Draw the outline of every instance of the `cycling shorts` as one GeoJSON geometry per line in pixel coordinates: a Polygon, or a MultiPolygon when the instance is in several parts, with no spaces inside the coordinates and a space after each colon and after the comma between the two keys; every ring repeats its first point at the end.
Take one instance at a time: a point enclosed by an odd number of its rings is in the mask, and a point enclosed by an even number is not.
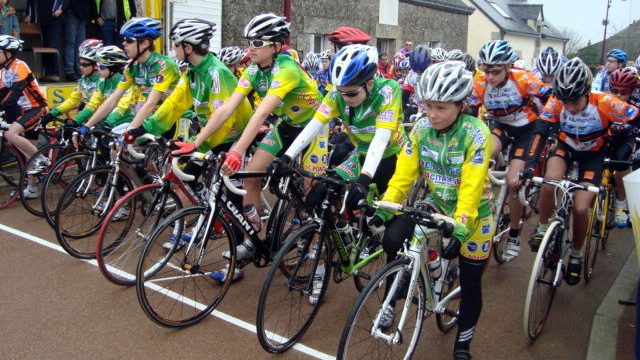
{"type": "Polygon", "coordinates": [[[26,110],[23,110],[21,114],[17,117],[16,122],[20,124],[24,129],[25,138],[32,140],[37,140],[39,135],[37,130],[40,124],[42,117],[47,113],[48,109],[45,107],[37,107],[26,110]]]}
{"type": "Polygon", "coordinates": [[[559,157],[563,159],[568,170],[574,160],[579,164],[578,170],[579,174],[578,181],[580,183],[584,182],[596,186],[600,184],[602,174],[604,166],[604,158],[608,153],[608,149],[603,149],[596,151],[577,151],[562,141],[558,141],[557,145],[551,152],[550,157],[559,157]]]}
{"type": "Polygon", "coordinates": [[[503,149],[512,144],[512,145],[509,155],[510,160],[516,159],[526,161],[526,155],[534,135],[535,121],[534,121],[520,127],[516,127],[497,122],[494,122],[491,128],[491,132],[499,139],[503,149]]]}

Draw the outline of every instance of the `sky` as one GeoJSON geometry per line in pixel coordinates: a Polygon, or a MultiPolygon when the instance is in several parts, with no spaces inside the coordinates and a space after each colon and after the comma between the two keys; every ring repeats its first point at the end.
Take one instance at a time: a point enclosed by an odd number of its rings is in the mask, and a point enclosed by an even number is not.
{"type": "MultiPolygon", "coordinates": [[[[605,17],[607,0],[529,0],[529,3],[538,3],[544,5],[543,10],[545,20],[550,21],[552,25],[559,29],[565,26],[570,28],[582,35],[582,41],[585,46],[589,40],[594,43],[602,40],[604,27],[601,22],[605,17]]],[[[609,10],[609,25],[607,31],[607,37],[613,35],[616,31],[620,31],[627,27],[634,20],[640,20],[640,0],[611,0],[611,7],[609,10]]]]}

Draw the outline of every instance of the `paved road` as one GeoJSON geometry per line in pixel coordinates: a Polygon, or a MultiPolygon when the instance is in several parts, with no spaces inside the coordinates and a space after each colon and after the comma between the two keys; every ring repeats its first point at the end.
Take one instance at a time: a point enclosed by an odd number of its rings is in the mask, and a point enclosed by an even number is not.
{"type": "MultiPolygon", "coordinates": [[[[232,286],[219,309],[225,319],[213,316],[190,328],[178,331],[161,328],[147,319],[137,303],[135,289],[118,287],[107,282],[92,263],[74,259],[62,251],[55,241],[55,236],[44,220],[32,217],[18,204],[0,212],[0,245],[0,272],[4,275],[0,289],[0,318],[4,324],[0,328],[0,352],[3,358],[37,359],[100,358],[110,359],[147,358],[292,359],[302,359],[335,355],[342,329],[356,293],[351,281],[331,285],[323,306],[310,330],[302,340],[304,346],[279,356],[268,354],[262,350],[253,331],[258,295],[266,270],[251,268],[247,270],[246,278],[232,286]],[[22,231],[33,236],[10,234],[11,229],[22,231]]],[[[606,252],[601,252],[595,279],[586,287],[583,282],[574,287],[563,285],[558,293],[550,318],[540,339],[534,345],[528,342],[522,330],[522,316],[525,295],[533,254],[525,251],[515,263],[499,265],[492,261],[484,276],[484,307],[472,346],[475,359],[584,359],[593,315],[633,247],[633,238],[630,230],[614,230],[606,252]]],[[[426,321],[417,358],[450,359],[455,333],[441,335],[431,318],[426,321]]]]}

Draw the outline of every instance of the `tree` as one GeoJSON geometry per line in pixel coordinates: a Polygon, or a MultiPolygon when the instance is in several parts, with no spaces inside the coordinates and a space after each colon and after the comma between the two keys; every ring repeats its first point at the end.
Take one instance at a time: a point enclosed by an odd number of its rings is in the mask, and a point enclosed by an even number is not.
{"type": "Polygon", "coordinates": [[[570,28],[565,26],[561,28],[561,32],[564,38],[569,39],[565,45],[565,54],[569,55],[574,54],[581,48],[584,46],[583,42],[583,38],[581,34],[570,28]]]}

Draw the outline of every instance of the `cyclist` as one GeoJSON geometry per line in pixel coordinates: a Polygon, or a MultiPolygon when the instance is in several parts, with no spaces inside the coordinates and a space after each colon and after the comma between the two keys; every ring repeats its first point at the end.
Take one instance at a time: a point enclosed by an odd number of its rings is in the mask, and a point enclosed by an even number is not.
{"type": "Polygon", "coordinates": [[[242,74],[241,74],[239,66],[238,66],[244,55],[244,51],[240,48],[236,46],[229,46],[221,49],[218,57],[236,77],[236,78],[240,78],[242,74]]]}
{"type": "Polygon", "coordinates": [[[551,84],[555,75],[562,64],[566,62],[566,58],[558,53],[555,49],[551,47],[546,47],[535,60],[535,67],[531,71],[531,73],[547,85],[551,84]]]}
{"type": "Polygon", "coordinates": [[[593,82],[592,86],[592,90],[597,91],[608,93],[610,92],[609,75],[614,71],[618,69],[626,66],[628,60],[628,56],[626,52],[617,48],[610,51],[607,55],[605,64],[602,70],[598,72],[593,82]]]}
{"type": "Polygon", "coordinates": [[[321,52],[319,57],[321,62],[321,69],[314,75],[314,79],[318,85],[318,89],[322,96],[325,96],[328,91],[330,90],[331,86],[329,82],[330,73],[329,70],[329,66],[331,58],[329,51],[325,50],[326,51],[321,52]]]}
{"type": "MultiPolygon", "coordinates": [[[[255,138],[261,126],[273,113],[277,119],[276,126],[266,135],[253,155],[246,169],[253,171],[265,171],[268,165],[277,157],[281,155],[309,121],[322,100],[316,84],[291,56],[281,53],[283,45],[290,34],[289,28],[290,24],[282,17],[269,13],[256,16],[245,26],[244,35],[249,41],[249,54],[253,62],[244,72],[234,92],[214,113],[194,141],[194,147],[199,147],[225,123],[243,102],[247,95],[255,90],[262,100],[238,140],[227,154],[222,170],[228,176],[238,171],[243,161],[243,155],[255,138]]],[[[243,183],[247,194],[244,198],[244,214],[258,232],[263,224],[256,209],[260,207],[261,178],[246,178],[243,183]]],[[[250,240],[246,239],[237,249],[237,261],[250,259],[253,255],[254,247],[250,240]]],[[[225,268],[213,276],[226,277],[229,269],[225,268]]],[[[243,274],[243,269],[236,269],[234,277],[240,278],[243,274]]]]}
{"type": "Polygon", "coordinates": [[[431,50],[426,44],[418,44],[409,54],[409,63],[411,70],[407,76],[406,80],[402,85],[402,102],[405,109],[405,121],[408,121],[411,115],[416,114],[419,110],[415,91],[420,77],[431,63],[432,56],[431,54],[431,50]]]}
{"type": "Polygon", "coordinates": [[[398,69],[399,71],[399,77],[397,80],[398,84],[402,86],[406,81],[409,73],[411,69],[410,67],[410,63],[408,59],[405,59],[399,63],[398,69]]]}
{"type": "Polygon", "coordinates": [[[358,28],[345,26],[342,26],[337,28],[327,36],[332,45],[332,53],[336,53],[338,51],[343,47],[347,45],[357,44],[361,44],[366,45],[371,40],[371,36],[358,28]]]}
{"type": "Polygon", "coordinates": [[[467,102],[473,115],[477,114],[479,109],[483,104],[486,111],[485,119],[493,120],[492,130],[493,144],[492,157],[495,158],[511,144],[507,176],[508,182],[508,204],[511,216],[510,221],[510,229],[505,251],[503,255],[504,261],[512,261],[518,256],[520,249],[520,225],[522,206],[517,197],[519,179],[518,174],[525,167],[526,151],[533,136],[533,131],[538,117],[537,108],[532,99],[536,98],[544,105],[552,90],[527,71],[511,69],[517,57],[513,49],[506,41],[498,40],[486,43],[481,49],[479,56],[484,73],[478,74],[474,80],[474,89],[467,102]]]}
{"type": "Polygon", "coordinates": [[[447,57],[448,53],[445,49],[437,47],[438,48],[432,48],[431,51],[431,63],[434,64],[442,62],[447,61],[447,57]]]}
{"type": "Polygon", "coordinates": [[[96,57],[98,51],[103,45],[101,40],[93,39],[87,39],[80,44],[78,54],[80,70],[82,75],[77,86],[65,101],[56,107],[51,109],[45,117],[45,122],[53,121],[60,115],[69,113],[72,109],[77,108],[80,112],[84,107],[98,87],[100,81],[100,77],[96,57]]]}
{"type": "MultiPolygon", "coordinates": [[[[562,178],[573,161],[577,161],[579,165],[579,177],[578,181],[581,185],[599,186],[604,158],[608,153],[605,147],[605,138],[612,122],[630,122],[638,116],[638,108],[625,103],[611,95],[591,90],[592,75],[587,65],[579,58],[574,58],[561,66],[553,82],[553,96],[547,103],[541,115],[541,120],[535,130],[535,137],[528,152],[531,156],[527,165],[534,165],[536,155],[543,146],[551,124],[558,130],[558,144],[549,156],[546,166],[545,178],[557,180],[562,178]]],[[[576,285],[580,280],[583,256],[581,250],[586,234],[589,209],[595,195],[585,191],[577,191],[574,196],[573,217],[573,244],[565,277],[566,282],[570,285],[576,285]]],[[[539,198],[539,223],[536,231],[530,242],[532,251],[537,251],[548,225],[554,204],[553,187],[543,185],[539,198]]]]}
{"type": "MultiPolygon", "coordinates": [[[[616,70],[612,72],[609,78],[611,93],[626,103],[639,107],[640,105],[640,92],[638,80],[638,73],[634,67],[627,67],[616,70]]],[[[614,221],[617,227],[623,228],[627,226],[629,221],[626,198],[626,194],[622,178],[629,173],[628,166],[620,165],[613,165],[616,190],[615,213],[614,221]]],[[[635,136],[627,134],[623,129],[619,129],[622,131],[613,134],[610,142],[611,153],[613,160],[629,160],[635,146],[635,136]]],[[[634,121],[633,125],[637,127],[639,125],[634,121]]]]}
{"type": "Polygon", "coordinates": [[[305,56],[303,61],[301,65],[306,72],[314,79],[315,75],[319,70],[321,66],[320,60],[317,54],[313,53],[314,52],[310,52],[305,55],[305,56]]]}
{"type": "MultiPolygon", "coordinates": [[[[473,74],[465,68],[464,62],[449,61],[430,66],[421,77],[417,90],[419,100],[426,109],[426,116],[417,120],[402,151],[398,155],[397,166],[383,200],[399,203],[403,202],[418,176],[425,177],[429,192],[424,202],[442,214],[453,217],[457,223],[454,229],[453,236],[441,255],[448,260],[459,255],[461,292],[460,315],[458,319],[458,331],[454,347],[454,360],[471,359],[469,348],[482,306],[481,279],[490,254],[491,240],[494,232],[491,205],[491,192],[487,175],[492,141],[489,129],[481,120],[463,113],[464,101],[473,89],[473,74]]],[[[389,263],[394,260],[405,239],[411,239],[416,223],[406,216],[395,217],[393,212],[379,208],[368,222],[374,230],[387,223],[382,242],[389,263]]],[[[382,310],[381,326],[391,327],[395,316],[394,303],[382,310]]]]}

